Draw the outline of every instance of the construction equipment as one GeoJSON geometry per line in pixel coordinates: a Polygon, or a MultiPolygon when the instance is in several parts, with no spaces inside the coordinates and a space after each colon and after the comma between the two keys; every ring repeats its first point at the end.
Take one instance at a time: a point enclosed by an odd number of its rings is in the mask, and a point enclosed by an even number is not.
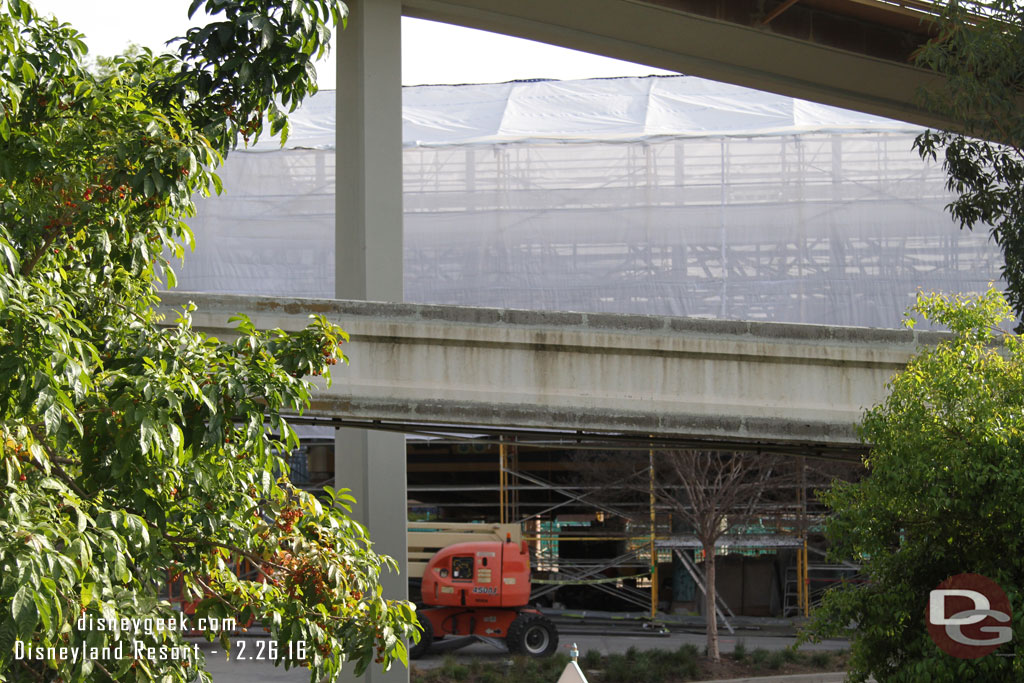
{"type": "Polygon", "coordinates": [[[531,590],[529,554],[525,543],[515,544],[508,535],[505,541],[476,541],[453,544],[437,552],[426,566],[422,580],[422,602],[427,606],[417,612],[423,631],[420,641],[409,650],[412,658],[419,658],[429,649],[434,640],[449,636],[468,636],[500,646],[502,640],[511,653],[540,657],[552,655],[558,647],[557,629],[551,621],[538,610],[527,607],[531,590]]]}
{"type": "Polygon", "coordinates": [[[420,592],[420,581],[430,560],[441,550],[455,544],[473,541],[500,541],[510,538],[517,544],[522,540],[520,524],[507,524],[459,523],[434,520],[425,522],[408,522],[408,563],[407,574],[410,579],[415,579],[415,585],[410,584],[410,595],[415,596],[420,592]]]}

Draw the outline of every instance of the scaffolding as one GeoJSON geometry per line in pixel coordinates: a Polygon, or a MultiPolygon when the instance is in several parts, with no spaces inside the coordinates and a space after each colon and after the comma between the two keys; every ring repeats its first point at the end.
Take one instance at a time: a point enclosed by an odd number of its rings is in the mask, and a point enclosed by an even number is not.
{"type": "Polygon", "coordinates": [[[895,327],[919,288],[978,291],[999,278],[998,252],[985,235],[959,231],[942,209],[949,200],[941,169],[923,164],[912,150],[913,134],[872,132],[707,139],[690,138],[629,143],[511,144],[492,149],[406,149],[406,292],[418,302],[522,308],[637,313],[884,327],[895,327]]]}
{"type": "MultiPolygon", "coordinates": [[[[741,319],[896,328],[918,291],[979,292],[1000,281],[1001,254],[986,234],[960,230],[944,209],[951,200],[940,166],[922,161],[912,148],[918,127],[688,77],[421,87],[404,90],[404,277],[406,302],[741,319]]],[[[334,94],[324,92],[295,113],[289,149],[275,149],[272,142],[232,154],[221,173],[225,195],[197,200],[197,216],[189,221],[200,247],[177,274],[180,289],[290,297],[334,297],[334,94]]],[[[658,546],[673,539],[666,513],[647,501],[628,510],[596,497],[594,489],[566,482],[556,464],[533,462],[524,445],[495,434],[471,470],[443,458],[416,472],[411,494],[442,497],[447,510],[521,524],[537,550],[551,547],[538,520],[566,512],[643,520],[618,534],[573,533],[557,537],[623,542],[623,551],[587,561],[540,561],[567,579],[611,590],[655,615],[661,556],[690,554],[688,567],[696,573],[692,548],[658,546]],[[453,483],[453,476],[474,473],[481,480],[453,483]],[[634,578],[597,576],[611,569],[634,578]]],[[[778,534],[798,538],[793,571],[784,578],[784,611],[805,615],[823,584],[856,571],[809,561],[820,548],[806,487],[799,487],[794,502],[774,511],[778,534]]]]}
{"type": "MultiPolygon", "coordinates": [[[[490,431],[484,427],[436,426],[435,432],[420,424],[409,443],[409,510],[430,511],[423,523],[410,522],[410,531],[466,530],[487,534],[498,528],[503,539],[507,529],[530,545],[536,579],[532,599],[563,600],[562,593],[573,586],[620,601],[624,609],[641,610],[648,620],[659,620],[663,569],[673,556],[701,594],[705,589],[699,564],[703,547],[696,537],[674,527],[671,511],[650,498],[655,486],[666,488],[652,477],[652,466],[663,451],[685,450],[693,446],[664,437],[650,439],[654,447],[639,449],[646,437],[521,430],[490,431]],[[632,454],[647,465],[634,471],[635,482],[619,479],[622,495],[608,496],[609,487],[579,480],[571,476],[586,466],[586,454],[632,454]],[[592,552],[583,557],[562,551],[572,544],[603,548],[609,552],[592,552]],[[637,495],[642,482],[647,484],[647,495],[637,495]],[[613,519],[624,523],[602,527],[613,519]]],[[[778,608],[784,616],[801,616],[816,604],[824,590],[838,581],[859,581],[856,565],[828,565],[819,559],[810,563],[809,554],[825,555],[819,533],[823,512],[806,493],[822,483],[801,481],[802,475],[794,484],[771,488],[776,494],[756,509],[757,522],[741,525],[717,542],[719,555],[749,555],[789,553],[789,559],[780,558],[778,608]]],[[[321,450],[333,452],[333,444],[306,445],[292,457],[293,473],[322,472],[323,464],[313,465],[309,457],[331,462],[321,450]]],[[[449,539],[419,533],[415,544],[410,536],[410,560],[421,563],[449,539]]],[[[733,605],[719,594],[718,606],[725,629],[745,601],[733,605]]],[[[794,455],[791,460],[802,473],[807,461],[851,463],[850,457],[812,458],[794,455]]],[[[411,563],[411,576],[419,575],[411,563]]]]}
{"type": "MultiPolygon", "coordinates": [[[[919,289],[952,292],[982,291],[1000,280],[1001,254],[985,232],[961,231],[944,208],[952,199],[940,166],[922,161],[912,148],[918,127],[680,76],[675,78],[412,88],[405,91],[404,206],[405,299],[409,302],[762,320],[895,328],[919,289]]],[[[289,296],[333,297],[335,151],[323,146],[334,112],[329,93],[297,111],[290,149],[233,153],[221,174],[226,194],[198,201],[198,215],[189,222],[201,247],[180,270],[181,289],[289,296]],[[303,137],[303,125],[319,132],[303,137]]]]}
{"type": "MultiPolygon", "coordinates": [[[[536,569],[544,578],[537,580],[531,599],[547,596],[564,586],[583,585],[646,610],[651,621],[658,618],[659,592],[659,566],[665,563],[667,553],[674,554],[702,594],[706,589],[692,552],[703,552],[703,545],[694,537],[674,532],[670,514],[656,502],[655,459],[657,455],[653,448],[647,451],[648,467],[633,475],[647,480],[649,489],[646,510],[639,509],[635,500],[630,507],[594,497],[608,488],[597,486],[567,485],[521,471],[509,463],[518,461],[516,445],[500,439],[497,495],[503,523],[518,523],[524,527],[524,537],[533,547],[536,569]],[[625,525],[626,533],[594,532],[571,522],[566,527],[553,522],[538,524],[541,518],[554,520],[559,510],[576,510],[590,509],[596,519],[610,515],[626,520],[649,519],[645,534],[640,524],[625,525]],[[605,557],[573,558],[559,553],[559,542],[605,543],[609,541],[622,542],[624,552],[605,557]],[[508,501],[524,490],[545,491],[559,495],[559,501],[546,504],[530,503],[534,511],[517,516],[508,509],[508,501]]],[[[796,600],[796,611],[806,616],[812,604],[810,570],[831,571],[827,565],[808,565],[808,542],[812,524],[820,524],[821,516],[808,510],[805,458],[795,455],[795,504],[766,501],[756,512],[760,519],[769,521],[773,528],[761,526],[760,533],[732,533],[719,538],[716,544],[717,552],[774,552],[785,550],[795,551],[795,566],[785,568],[780,607],[784,614],[793,615],[792,602],[796,600]]],[[[722,623],[731,631],[730,618],[736,615],[720,594],[716,601],[722,623]]]]}

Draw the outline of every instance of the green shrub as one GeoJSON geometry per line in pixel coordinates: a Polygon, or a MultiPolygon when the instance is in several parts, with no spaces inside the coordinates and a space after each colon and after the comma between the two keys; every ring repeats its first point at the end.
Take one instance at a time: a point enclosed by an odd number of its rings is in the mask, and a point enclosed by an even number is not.
{"type": "Polygon", "coordinates": [[[782,656],[785,661],[790,663],[797,662],[802,660],[802,656],[795,647],[787,647],[781,650],[782,656]]]}
{"type": "Polygon", "coordinates": [[[579,665],[584,669],[601,669],[603,665],[603,658],[600,652],[596,650],[589,650],[579,659],[579,665]]]}
{"type": "Polygon", "coordinates": [[[684,644],[674,652],[666,654],[672,670],[670,675],[680,678],[696,678],[700,672],[700,668],[698,662],[698,650],[693,644],[684,644]]]}
{"type": "Polygon", "coordinates": [[[759,667],[765,665],[770,653],[766,650],[762,648],[757,648],[751,653],[750,657],[752,664],[759,667]]]}
{"type": "Polygon", "coordinates": [[[830,666],[832,660],[832,656],[830,652],[826,651],[817,651],[810,654],[810,662],[813,666],[824,669],[830,666]]]}
{"type": "Polygon", "coordinates": [[[700,670],[698,659],[698,650],[694,645],[686,644],[673,651],[656,650],[642,651],[632,648],[624,655],[614,654],[604,658],[602,683],[661,683],[672,681],[694,679],[699,676],[700,670]]]}
{"type": "Polygon", "coordinates": [[[765,663],[766,667],[771,670],[776,670],[780,669],[787,659],[785,654],[786,650],[772,652],[768,657],[765,663]]]}
{"type": "Polygon", "coordinates": [[[550,657],[542,659],[534,659],[538,666],[538,673],[544,678],[543,683],[550,683],[557,680],[571,660],[568,654],[562,652],[558,652],[550,657]]]}
{"type": "Polygon", "coordinates": [[[469,678],[470,671],[469,667],[457,661],[453,655],[449,654],[444,657],[442,665],[434,670],[436,674],[441,680],[450,681],[457,683],[465,681],[469,678]]]}
{"type": "Polygon", "coordinates": [[[695,660],[698,658],[699,651],[696,645],[690,644],[684,644],[679,648],[678,652],[685,652],[689,654],[687,655],[695,660]]]}
{"type": "Polygon", "coordinates": [[[747,648],[744,640],[739,639],[734,647],[732,654],[733,659],[738,662],[743,662],[747,658],[748,654],[747,648]]]}
{"type": "Polygon", "coordinates": [[[605,669],[603,679],[604,683],[634,683],[637,679],[635,676],[634,663],[628,660],[626,656],[619,654],[612,654],[607,657],[605,661],[605,669]]]}
{"type": "Polygon", "coordinates": [[[549,683],[545,679],[542,670],[543,665],[542,661],[530,657],[522,656],[516,656],[514,660],[513,666],[508,672],[507,680],[513,680],[519,683],[549,683]]]}

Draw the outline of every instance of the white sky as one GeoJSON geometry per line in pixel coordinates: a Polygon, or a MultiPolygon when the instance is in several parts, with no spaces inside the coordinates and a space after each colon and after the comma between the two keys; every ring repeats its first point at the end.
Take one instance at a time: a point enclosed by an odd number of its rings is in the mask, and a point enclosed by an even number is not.
{"type": "MultiPolygon", "coordinates": [[[[403,62],[403,81],[404,85],[496,82],[534,78],[577,79],[595,77],[638,76],[671,72],[525,40],[417,19],[403,18],[402,29],[403,62]]],[[[85,34],[91,56],[117,54],[133,42],[159,51],[166,40],[183,34],[192,23],[186,18],[189,0],[29,0],[41,14],[53,14],[85,34]]],[[[335,88],[333,52],[329,63],[318,64],[319,86],[326,89],[335,88]]],[[[195,18],[197,22],[205,16],[200,11],[195,18]]]]}

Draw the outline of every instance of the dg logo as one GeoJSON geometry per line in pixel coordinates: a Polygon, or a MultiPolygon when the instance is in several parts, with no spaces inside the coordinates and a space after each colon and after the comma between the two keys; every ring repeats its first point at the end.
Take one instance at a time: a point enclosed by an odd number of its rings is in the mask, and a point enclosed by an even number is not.
{"type": "Polygon", "coordinates": [[[975,659],[989,654],[1012,639],[1012,630],[1010,625],[1012,614],[1008,598],[1000,586],[987,577],[977,574],[959,574],[946,579],[930,592],[927,613],[927,625],[929,633],[939,648],[951,656],[966,659],[975,659]]]}

